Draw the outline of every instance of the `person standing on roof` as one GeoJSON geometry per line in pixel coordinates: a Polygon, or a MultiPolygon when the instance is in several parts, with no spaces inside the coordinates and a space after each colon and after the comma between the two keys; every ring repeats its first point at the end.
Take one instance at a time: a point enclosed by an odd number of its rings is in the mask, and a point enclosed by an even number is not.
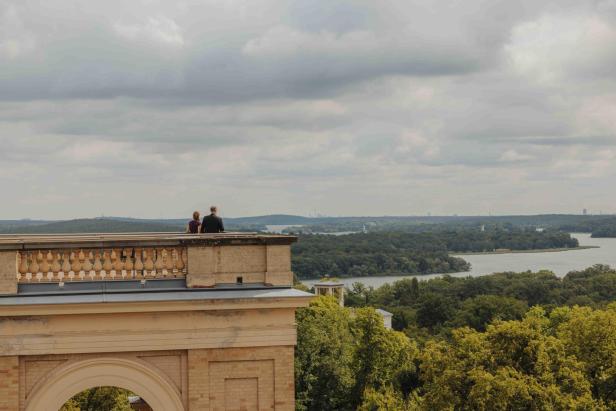
{"type": "Polygon", "coordinates": [[[201,228],[201,233],[219,233],[224,232],[224,228],[223,221],[220,217],[217,216],[217,206],[210,206],[210,215],[205,216],[202,223],[201,228]]]}
{"type": "Polygon", "coordinates": [[[193,214],[193,218],[188,224],[186,232],[189,233],[195,234],[199,233],[201,224],[200,219],[200,213],[196,210],[193,214]]]}

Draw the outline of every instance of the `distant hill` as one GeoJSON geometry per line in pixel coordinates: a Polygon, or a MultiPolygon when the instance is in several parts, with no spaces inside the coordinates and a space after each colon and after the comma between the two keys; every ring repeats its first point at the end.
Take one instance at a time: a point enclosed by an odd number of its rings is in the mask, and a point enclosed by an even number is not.
{"type": "Polygon", "coordinates": [[[0,220],[0,230],[4,228],[19,227],[23,227],[39,225],[44,224],[51,222],[52,221],[40,220],[20,219],[22,220],[0,220]]]}
{"type": "Polygon", "coordinates": [[[254,225],[294,225],[313,224],[315,219],[307,217],[292,215],[272,215],[249,217],[231,218],[227,218],[224,220],[231,224],[243,225],[247,224],[254,225]]]}
{"type": "Polygon", "coordinates": [[[0,234],[49,234],[72,233],[110,233],[133,232],[180,232],[184,231],[184,225],[137,221],[124,221],[102,218],[96,218],[94,219],[80,219],[64,221],[49,222],[32,225],[8,225],[6,226],[0,225],[0,234]]]}

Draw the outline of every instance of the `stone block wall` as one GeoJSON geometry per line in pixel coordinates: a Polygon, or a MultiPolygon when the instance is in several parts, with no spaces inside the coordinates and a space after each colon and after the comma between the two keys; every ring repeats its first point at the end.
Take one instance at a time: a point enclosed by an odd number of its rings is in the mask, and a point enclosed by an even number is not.
{"type": "Polygon", "coordinates": [[[293,276],[291,270],[291,254],[289,245],[227,245],[223,246],[188,247],[188,264],[187,287],[212,287],[218,284],[235,283],[240,276],[244,283],[263,283],[276,286],[292,286],[293,276]]]}
{"type": "Polygon", "coordinates": [[[17,268],[17,253],[13,251],[0,251],[0,295],[5,294],[15,294],[17,291],[17,282],[16,278],[17,268]]]}
{"type": "Polygon", "coordinates": [[[214,411],[237,410],[264,410],[291,411],[295,409],[294,398],[294,366],[293,362],[294,346],[282,346],[280,347],[243,348],[222,349],[188,350],[189,410],[207,410],[214,411]]]}
{"type": "MultiPolygon", "coordinates": [[[[30,396],[54,375],[54,371],[73,362],[108,356],[138,360],[148,364],[151,369],[173,384],[182,398],[186,411],[294,411],[294,346],[267,347],[202,349],[179,351],[152,351],[116,353],[22,356],[23,357],[0,357],[0,411],[13,411],[24,410],[30,396]]],[[[123,385],[118,380],[118,387],[123,385]]]]}
{"type": "Polygon", "coordinates": [[[0,357],[0,411],[17,411],[19,408],[19,396],[20,376],[19,359],[15,356],[10,356],[8,357],[0,357]]]}

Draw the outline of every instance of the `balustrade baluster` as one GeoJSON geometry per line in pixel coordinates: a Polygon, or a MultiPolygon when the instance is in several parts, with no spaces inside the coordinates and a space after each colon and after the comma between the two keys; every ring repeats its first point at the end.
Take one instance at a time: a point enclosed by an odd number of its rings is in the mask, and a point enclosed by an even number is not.
{"type": "Polygon", "coordinates": [[[182,274],[186,274],[186,270],[188,267],[187,265],[188,255],[186,255],[186,248],[182,248],[181,250],[180,248],[180,260],[182,260],[182,274]]]}
{"type": "Polygon", "coordinates": [[[124,268],[124,263],[122,259],[122,250],[120,249],[114,249],[112,252],[112,258],[116,257],[113,263],[116,278],[121,280],[124,276],[123,270],[124,268]]]}
{"type": "Polygon", "coordinates": [[[103,268],[101,260],[101,253],[100,251],[96,251],[94,257],[94,264],[93,269],[94,273],[93,280],[99,279],[103,279],[102,272],[103,268]]]}
{"type": "Polygon", "coordinates": [[[173,276],[174,261],[173,260],[173,249],[164,249],[165,274],[167,276],[173,276]]]}
{"type": "MultiPolygon", "coordinates": [[[[110,254],[108,250],[104,250],[103,253],[103,263],[102,267],[104,271],[105,275],[105,277],[103,278],[111,277],[112,263],[111,264],[110,254]]],[[[102,273],[101,276],[102,278],[102,273]]]]}
{"type": "Polygon", "coordinates": [[[185,266],[182,258],[182,249],[176,249],[176,258],[177,256],[176,263],[176,268],[178,272],[178,273],[183,272],[185,266]]]}
{"type": "Polygon", "coordinates": [[[83,250],[81,249],[80,249],[78,254],[79,268],[78,266],[79,270],[76,274],[78,276],[79,280],[83,281],[85,277],[85,270],[84,266],[86,258],[86,256],[83,250]]]}
{"type": "Polygon", "coordinates": [[[157,249],[152,250],[156,252],[156,260],[154,266],[155,269],[154,276],[155,277],[164,275],[163,274],[164,265],[163,260],[163,250],[157,248],[157,249]]]}
{"type": "Polygon", "coordinates": [[[170,250],[170,261],[172,265],[171,272],[174,277],[177,277],[178,271],[178,267],[177,269],[178,264],[178,260],[179,256],[178,257],[177,249],[174,248],[170,250]]]}
{"type": "Polygon", "coordinates": [[[69,251],[64,251],[62,254],[62,261],[61,271],[58,276],[57,280],[62,281],[63,281],[68,278],[69,278],[69,274],[71,270],[70,258],[71,252],[69,251]]]}
{"type": "Polygon", "coordinates": [[[39,265],[37,261],[37,257],[36,253],[28,253],[29,255],[30,265],[29,267],[32,274],[32,276],[37,278],[40,283],[41,279],[41,278],[39,274],[39,265]]]}
{"type": "Polygon", "coordinates": [[[136,248],[135,251],[135,261],[134,265],[135,271],[135,275],[138,276],[140,275],[145,277],[144,269],[145,267],[142,260],[143,256],[143,250],[140,248],[136,248]]]}
{"type": "Polygon", "coordinates": [[[124,249],[125,260],[124,264],[124,268],[126,272],[126,276],[129,278],[133,278],[134,277],[133,272],[134,267],[133,258],[132,253],[133,255],[133,250],[129,248],[125,248],[127,249],[124,249]]]}
{"type": "Polygon", "coordinates": [[[148,272],[151,275],[155,276],[154,269],[154,263],[152,259],[152,253],[153,249],[149,249],[145,248],[144,251],[146,258],[144,265],[145,270],[144,272],[144,276],[147,276],[148,272]]]}
{"type": "Polygon", "coordinates": [[[22,281],[30,281],[31,277],[29,279],[27,276],[29,269],[28,261],[26,252],[21,251],[23,252],[19,252],[20,262],[20,264],[18,270],[19,273],[22,281]]]}
{"type": "Polygon", "coordinates": [[[93,265],[92,260],[93,262],[93,254],[92,252],[87,250],[84,254],[85,258],[85,259],[82,266],[84,271],[84,280],[88,277],[92,280],[95,274],[94,275],[93,265]]]}
{"type": "Polygon", "coordinates": [[[62,269],[61,260],[61,256],[59,252],[54,252],[52,258],[53,256],[53,259],[51,265],[51,277],[54,278],[59,278],[60,273],[62,269]]]}
{"type": "Polygon", "coordinates": [[[111,249],[109,253],[109,268],[110,266],[108,273],[110,279],[114,280],[118,277],[117,273],[115,269],[115,265],[117,258],[117,256],[114,249],[111,249]]]}
{"type": "Polygon", "coordinates": [[[81,250],[76,250],[72,252],[71,259],[72,263],[71,266],[72,276],[71,280],[79,279],[80,274],[82,266],[81,254],[82,255],[83,254],[81,250]]]}
{"type": "Polygon", "coordinates": [[[53,270],[54,256],[51,250],[49,250],[46,255],[47,275],[52,277],[53,279],[54,275],[53,270]]]}
{"type": "Polygon", "coordinates": [[[50,266],[47,259],[47,253],[43,253],[42,251],[38,251],[41,255],[39,266],[40,271],[45,275],[49,276],[50,268],[50,266]]]}
{"type": "Polygon", "coordinates": [[[75,262],[77,258],[77,256],[74,251],[69,251],[68,254],[68,261],[70,265],[70,269],[69,269],[68,273],[65,273],[66,280],[69,281],[74,281],[76,274],[74,270],[75,262]]]}

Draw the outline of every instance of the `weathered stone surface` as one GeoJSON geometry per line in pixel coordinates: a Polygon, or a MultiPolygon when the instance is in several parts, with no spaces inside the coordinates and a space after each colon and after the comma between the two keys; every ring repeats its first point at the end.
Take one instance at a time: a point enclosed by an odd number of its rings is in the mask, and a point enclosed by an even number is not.
{"type": "MultiPolygon", "coordinates": [[[[174,246],[186,247],[186,278],[188,287],[211,287],[218,284],[240,282],[257,285],[223,290],[181,290],[192,298],[172,300],[114,300],[105,293],[101,300],[66,300],[59,285],[53,296],[62,300],[29,300],[24,296],[0,296],[4,303],[0,312],[0,411],[36,411],[59,408],[69,398],[83,389],[104,385],[113,385],[128,389],[143,397],[155,410],[174,411],[238,410],[244,409],[288,411],[294,410],[294,346],[296,342],[295,309],[309,304],[310,295],[292,290],[276,290],[259,284],[291,286],[290,238],[243,235],[157,239],[155,235],[134,235],[100,239],[84,237],[54,239],[55,243],[43,237],[36,239],[25,252],[35,271],[41,273],[50,269],[44,263],[57,257],[38,251],[55,249],[70,256],[76,240],[86,249],[104,246],[116,251],[105,259],[106,270],[122,271],[130,253],[121,254],[121,247],[155,247],[167,250],[174,246]]],[[[0,264],[0,294],[15,294],[17,290],[17,248],[18,244],[1,239],[0,264]]],[[[162,259],[154,258],[142,262],[167,275],[172,271],[165,253],[161,252],[162,259]]],[[[62,272],[79,271],[79,258],[70,260],[71,266],[62,267],[62,272]]],[[[30,267],[21,270],[30,274],[30,267]]]]}
{"type": "Polygon", "coordinates": [[[0,294],[17,294],[17,253],[13,251],[1,252],[0,250],[0,294]]]}
{"type": "Polygon", "coordinates": [[[223,246],[197,247],[188,247],[188,264],[187,285],[192,288],[203,287],[212,287],[218,284],[224,284],[235,283],[239,280],[244,283],[264,283],[277,286],[292,285],[290,245],[225,245],[223,246]]]}
{"type": "Polygon", "coordinates": [[[187,285],[189,287],[212,287],[216,284],[215,274],[217,270],[218,259],[216,249],[215,247],[188,247],[187,253],[188,257],[188,273],[186,277],[187,285]]]}
{"type": "Polygon", "coordinates": [[[19,382],[20,377],[19,368],[19,359],[15,356],[10,356],[6,357],[0,357],[0,411],[17,411],[19,408],[19,382]]]}
{"type": "Polygon", "coordinates": [[[189,410],[200,410],[223,411],[227,409],[249,409],[287,411],[294,410],[293,346],[252,348],[197,350],[188,350],[189,376],[189,410]],[[238,404],[246,408],[237,408],[238,404]]]}

